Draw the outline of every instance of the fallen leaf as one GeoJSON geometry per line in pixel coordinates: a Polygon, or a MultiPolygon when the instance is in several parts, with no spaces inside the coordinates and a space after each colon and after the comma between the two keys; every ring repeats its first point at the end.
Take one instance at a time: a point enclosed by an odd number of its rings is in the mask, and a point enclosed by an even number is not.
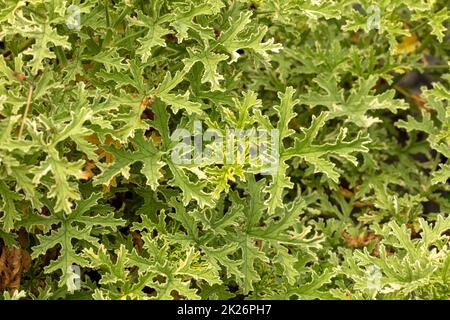
{"type": "Polygon", "coordinates": [[[21,248],[8,248],[4,246],[1,251],[0,260],[0,290],[8,290],[12,291],[20,289],[21,274],[28,271],[31,265],[31,257],[29,253],[25,250],[21,248]]]}
{"type": "Polygon", "coordinates": [[[341,187],[340,187],[339,191],[344,197],[348,199],[352,197],[353,196],[353,192],[345,188],[341,187]]]}
{"type": "Polygon", "coordinates": [[[404,54],[404,55],[412,53],[420,46],[420,43],[417,37],[416,33],[412,32],[411,36],[404,36],[401,43],[398,44],[395,49],[395,54],[404,54]]]}
{"type": "Polygon", "coordinates": [[[371,253],[371,255],[376,256],[379,254],[379,243],[380,237],[374,233],[370,232],[366,234],[358,235],[353,235],[346,231],[343,231],[341,235],[342,237],[345,241],[347,245],[353,248],[360,248],[368,246],[372,241],[376,241],[376,245],[371,253]]]}
{"type": "Polygon", "coordinates": [[[138,231],[134,231],[131,233],[133,242],[136,249],[137,249],[138,253],[141,253],[143,248],[144,243],[139,232],[138,231]]]}
{"type": "Polygon", "coordinates": [[[156,131],[152,131],[151,136],[151,138],[153,142],[156,146],[160,144],[161,142],[161,137],[156,131]]]}
{"type": "Polygon", "coordinates": [[[94,175],[92,169],[96,167],[94,162],[90,160],[89,160],[85,162],[84,170],[81,172],[80,177],[82,179],[87,180],[91,179],[94,175]]]}

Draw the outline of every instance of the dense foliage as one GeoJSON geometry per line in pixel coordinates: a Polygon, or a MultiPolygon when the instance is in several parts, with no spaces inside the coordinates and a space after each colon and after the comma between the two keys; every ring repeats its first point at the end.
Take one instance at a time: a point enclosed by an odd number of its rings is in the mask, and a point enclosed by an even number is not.
{"type": "Polygon", "coordinates": [[[450,143],[449,2],[445,0],[275,0],[268,1],[198,0],[113,0],[103,1],[29,0],[0,0],[0,290],[4,299],[232,299],[450,299],[450,185],[450,143]],[[276,160],[272,170],[263,170],[265,163],[251,160],[250,149],[238,150],[244,159],[218,163],[200,155],[194,162],[178,163],[173,157],[177,144],[172,135],[177,128],[195,132],[199,123],[203,132],[212,128],[226,136],[228,128],[278,132],[276,160]]]}

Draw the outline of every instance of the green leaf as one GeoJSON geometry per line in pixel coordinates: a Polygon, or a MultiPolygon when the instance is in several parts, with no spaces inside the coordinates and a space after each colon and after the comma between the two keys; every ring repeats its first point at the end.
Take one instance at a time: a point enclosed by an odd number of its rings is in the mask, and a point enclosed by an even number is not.
{"type": "Polygon", "coordinates": [[[21,215],[16,208],[15,201],[22,200],[23,196],[15,192],[11,191],[7,184],[3,181],[0,181],[0,194],[2,199],[1,206],[2,218],[1,216],[0,221],[2,224],[2,229],[8,232],[15,228],[15,222],[21,220],[21,215]]]}
{"type": "Polygon", "coordinates": [[[314,117],[311,125],[307,130],[303,130],[303,138],[296,138],[294,147],[287,149],[284,155],[287,158],[297,156],[303,159],[310,164],[314,166],[314,171],[324,173],[335,182],[338,182],[339,173],[335,169],[335,164],[328,160],[326,156],[331,155],[335,155],[343,158],[355,164],[357,163],[356,158],[351,154],[358,152],[366,152],[369,150],[365,145],[370,142],[369,136],[363,136],[360,132],[353,140],[345,141],[347,134],[347,128],[341,128],[334,142],[320,145],[312,143],[316,137],[320,128],[323,126],[329,114],[323,112],[318,117],[314,117]]]}
{"type": "Polygon", "coordinates": [[[169,184],[175,187],[179,187],[183,193],[183,204],[185,205],[189,204],[192,200],[196,200],[201,209],[206,206],[211,207],[214,205],[214,201],[210,195],[204,191],[206,186],[206,182],[201,180],[196,182],[192,182],[186,174],[183,168],[169,160],[168,163],[170,169],[173,175],[173,179],[169,181],[169,184]]]}
{"type": "MultiPolygon", "coordinates": [[[[188,36],[188,31],[191,30],[195,31],[201,34],[202,37],[207,37],[207,33],[205,29],[199,24],[194,22],[194,18],[204,15],[212,15],[218,13],[225,5],[219,0],[206,0],[196,4],[189,4],[184,6],[177,6],[173,13],[173,20],[170,24],[177,32],[177,42],[180,43],[185,40],[188,36]]],[[[211,29],[210,33],[212,38],[213,34],[211,29]]]]}
{"type": "Polygon", "coordinates": [[[39,167],[33,168],[34,177],[33,180],[33,184],[43,183],[48,189],[47,198],[56,198],[55,210],[58,211],[62,210],[67,213],[71,213],[72,201],[81,199],[78,190],[70,179],[71,176],[78,178],[81,178],[82,167],[84,163],[82,160],[75,162],[70,162],[64,158],[61,159],[57,154],[50,154],[45,160],[40,163],[39,167]],[[52,180],[48,181],[42,179],[48,172],[52,172],[52,180]]]}
{"type": "Polygon", "coordinates": [[[29,37],[30,39],[34,39],[34,44],[24,51],[24,54],[33,56],[28,66],[31,68],[33,75],[36,75],[38,71],[44,68],[43,59],[53,59],[57,57],[54,52],[50,51],[49,44],[53,48],[57,46],[67,49],[71,49],[71,44],[67,41],[67,37],[59,35],[56,29],[51,26],[51,22],[48,17],[42,19],[34,14],[33,13],[25,17],[22,11],[18,10],[10,22],[11,24],[4,27],[0,33],[1,39],[5,35],[10,35],[19,34],[24,37],[29,37]]]}
{"type": "Polygon", "coordinates": [[[225,78],[217,72],[218,66],[221,61],[227,60],[227,55],[214,53],[207,49],[204,51],[196,51],[188,49],[189,54],[189,58],[184,61],[185,65],[193,65],[197,62],[201,62],[203,64],[204,70],[201,80],[202,84],[203,83],[209,82],[211,86],[211,91],[221,91],[225,90],[220,86],[220,82],[225,78]]]}
{"type": "Polygon", "coordinates": [[[267,26],[260,27],[250,34],[245,31],[251,21],[252,12],[246,11],[248,12],[241,12],[238,18],[234,20],[230,17],[229,22],[230,27],[224,31],[219,39],[219,42],[231,56],[231,60],[230,63],[237,61],[240,56],[237,50],[250,49],[256,54],[261,56],[265,60],[269,60],[268,51],[273,52],[279,52],[282,48],[282,44],[274,44],[274,38],[270,39],[265,42],[262,41],[267,31],[267,26]]]}
{"type": "MultiPolygon", "coordinates": [[[[80,266],[88,266],[88,261],[78,253],[74,244],[74,240],[80,241],[85,241],[91,245],[97,246],[98,239],[90,235],[93,228],[99,226],[106,230],[106,228],[111,228],[113,232],[118,226],[123,225],[124,220],[119,219],[115,219],[112,213],[105,216],[101,214],[91,216],[90,213],[97,204],[98,200],[101,198],[101,194],[94,194],[89,198],[78,202],[71,215],[67,216],[63,213],[58,213],[54,218],[53,224],[60,224],[60,226],[52,231],[49,235],[38,235],[39,244],[33,247],[32,258],[36,258],[40,255],[45,254],[48,250],[53,248],[57,245],[61,246],[60,254],[57,259],[52,261],[45,269],[46,273],[51,273],[59,270],[63,273],[59,280],[59,285],[70,288],[73,265],[80,266]]],[[[32,214],[30,222],[25,219],[24,224],[29,226],[36,225],[40,225],[45,217],[37,215],[34,218],[32,214]]],[[[52,215],[56,215],[54,211],[52,215]]]]}
{"type": "Polygon", "coordinates": [[[151,55],[152,49],[155,47],[166,47],[166,43],[164,37],[171,32],[170,30],[162,26],[156,21],[147,17],[140,12],[139,11],[136,19],[130,19],[132,24],[135,25],[147,28],[148,29],[144,37],[137,39],[140,44],[135,53],[141,57],[142,62],[146,62],[151,55]]]}
{"type": "Polygon", "coordinates": [[[109,185],[112,178],[121,173],[127,180],[129,177],[129,171],[131,165],[137,162],[142,162],[143,165],[141,171],[147,179],[146,184],[150,186],[154,191],[159,186],[158,181],[162,176],[161,170],[165,163],[161,161],[162,154],[154,145],[152,141],[147,140],[144,136],[141,130],[131,141],[136,147],[136,151],[131,152],[122,148],[118,149],[112,146],[105,146],[104,148],[114,156],[114,162],[111,164],[103,167],[102,173],[94,178],[94,184],[96,185],[100,184],[109,185]]]}
{"type": "Polygon", "coordinates": [[[441,164],[440,166],[440,170],[433,173],[433,179],[431,180],[433,184],[440,183],[445,184],[448,179],[450,179],[450,164],[441,164]]]}

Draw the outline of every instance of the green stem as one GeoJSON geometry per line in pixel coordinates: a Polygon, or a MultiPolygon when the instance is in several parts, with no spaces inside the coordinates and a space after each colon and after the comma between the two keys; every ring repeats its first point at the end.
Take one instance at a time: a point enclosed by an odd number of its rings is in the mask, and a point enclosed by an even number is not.
{"type": "Polygon", "coordinates": [[[431,39],[431,34],[428,34],[422,42],[422,43],[416,51],[417,54],[421,53],[422,51],[426,49],[431,39]]]}
{"type": "Polygon", "coordinates": [[[106,0],[104,1],[105,11],[106,19],[107,27],[110,28],[110,20],[108,8],[108,1],[106,0]]]}
{"type": "Polygon", "coordinates": [[[410,31],[411,33],[415,32],[420,29],[429,22],[426,22],[428,21],[424,22],[416,26],[412,29],[410,31]]]}
{"type": "MultiPolygon", "coordinates": [[[[31,38],[27,39],[17,47],[17,54],[23,51],[33,44],[35,39],[34,38],[31,38]]],[[[6,49],[6,50],[3,54],[4,57],[8,57],[9,56],[13,53],[12,50],[8,49],[6,49]]]]}
{"type": "Polygon", "coordinates": [[[59,62],[60,62],[62,68],[67,65],[67,59],[64,52],[60,46],[56,46],[55,49],[55,53],[59,62]]]}

